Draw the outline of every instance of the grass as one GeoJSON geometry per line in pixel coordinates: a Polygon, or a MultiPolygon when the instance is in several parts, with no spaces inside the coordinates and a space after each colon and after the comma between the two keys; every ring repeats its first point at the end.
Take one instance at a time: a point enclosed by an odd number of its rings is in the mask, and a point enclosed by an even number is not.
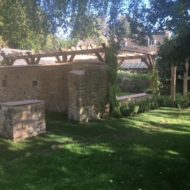
{"type": "Polygon", "coordinates": [[[10,141],[0,138],[0,190],[85,190],[83,189],[91,190],[190,190],[190,122],[189,118],[190,114],[190,109],[180,111],[177,109],[163,108],[129,118],[115,119],[111,119],[85,124],[78,124],[75,122],[69,122],[60,114],[47,114],[47,134],[18,143],[13,143],[10,141]]]}

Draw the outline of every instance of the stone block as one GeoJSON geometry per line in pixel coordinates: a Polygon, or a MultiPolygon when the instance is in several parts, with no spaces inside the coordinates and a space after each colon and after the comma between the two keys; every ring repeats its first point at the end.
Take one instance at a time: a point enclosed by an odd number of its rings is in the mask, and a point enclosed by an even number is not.
{"type": "Polygon", "coordinates": [[[14,102],[0,103],[1,108],[0,111],[0,134],[2,137],[9,138],[15,141],[19,141],[29,137],[37,136],[38,135],[46,132],[45,113],[45,105],[44,101],[38,100],[26,100],[24,101],[18,101],[14,102]]]}

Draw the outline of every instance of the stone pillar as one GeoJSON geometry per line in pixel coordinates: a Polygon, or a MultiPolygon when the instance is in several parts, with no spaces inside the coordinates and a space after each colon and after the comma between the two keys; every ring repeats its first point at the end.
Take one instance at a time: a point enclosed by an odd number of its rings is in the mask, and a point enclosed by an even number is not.
{"type": "Polygon", "coordinates": [[[82,97],[83,91],[85,91],[84,81],[85,71],[83,70],[74,70],[69,73],[69,104],[68,113],[68,117],[70,120],[81,121],[87,120],[81,112],[82,108],[81,106],[82,101],[82,97]]]}
{"type": "Polygon", "coordinates": [[[171,67],[171,97],[173,101],[176,101],[176,75],[177,67],[173,65],[171,67]]]}
{"type": "Polygon", "coordinates": [[[11,140],[17,141],[22,140],[29,137],[37,136],[38,134],[45,133],[46,129],[45,118],[45,108],[44,101],[34,100],[24,100],[26,101],[21,101],[2,103],[0,105],[1,106],[0,113],[0,135],[6,138],[13,139],[11,140]]]}
{"type": "Polygon", "coordinates": [[[98,119],[102,116],[105,115],[108,110],[105,109],[109,106],[106,107],[108,94],[107,93],[107,78],[106,74],[107,74],[106,70],[104,67],[92,65],[93,66],[83,67],[83,69],[76,69],[70,72],[69,75],[69,91],[68,98],[69,96],[68,117],[69,119],[81,122],[87,122],[90,120],[98,119]]]}

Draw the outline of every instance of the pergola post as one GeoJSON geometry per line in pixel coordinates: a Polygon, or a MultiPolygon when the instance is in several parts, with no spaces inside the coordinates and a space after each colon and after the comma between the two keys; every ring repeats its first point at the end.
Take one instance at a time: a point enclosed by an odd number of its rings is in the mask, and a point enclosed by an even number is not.
{"type": "Polygon", "coordinates": [[[177,67],[173,65],[171,67],[171,97],[173,101],[176,101],[176,75],[177,67]]]}
{"type": "Polygon", "coordinates": [[[186,97],[188,96],[188,78],[189,68],[189,64],[187,60],[185,64],[185,69],[183,83],[183,96],[186,97]]]}

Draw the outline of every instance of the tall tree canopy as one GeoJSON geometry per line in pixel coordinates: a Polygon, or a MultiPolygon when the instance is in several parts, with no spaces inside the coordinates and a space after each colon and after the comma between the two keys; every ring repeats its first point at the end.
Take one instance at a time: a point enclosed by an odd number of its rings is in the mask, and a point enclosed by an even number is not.
{"type": "Polygon", "coordinates": [[[190,1],[188,0],[152,0],[150,1],[151,5],[149,11],[150,13],[147,18],[148,23],[149,21],[149,26],[151,26],[151,29],[158,30],[168,30],[172,31],[174,35],[172,39],[167,42],[161,47],[160,52],[160,60],[165,63],[171,65],[169,64],[174,64],[178,65],[186,61],[187,58],[190,58],[190,1]]]}
{"type": "Polygon", "coordinates": [[[6,41],[9,46],[14,48],[35,49],[39,49],[42,47],[47,35],[48,34],[50,25],[47,16],[40,6],[36,0],[29,0],[31,1],[23,0],[0,0],[0,22],[1,20],[0,29],[0,36],[6,41]]]}
{"type": "Polygon", "coordinates": [[[131,30],[136,30],[141,21],[140,16],[144,7],[143,4],[143,0],[139,1],[127,0],[56,0],[0,0],[0,34],[7,42],[9,46],[17,48],[17,47],[26,48],[33,48],[37,41],[40,47],[48,33],[54,34],[60,29],[65,31],[65,34],[71,34],[71,37],[82,37],[84,38],[99,35],[102,27],[105,22],[108,29],[105,34],[114,39],[126,32],[126,26],[122,20],[128,18],[128,22],[134,23],[130,25],[131,30]]]}

